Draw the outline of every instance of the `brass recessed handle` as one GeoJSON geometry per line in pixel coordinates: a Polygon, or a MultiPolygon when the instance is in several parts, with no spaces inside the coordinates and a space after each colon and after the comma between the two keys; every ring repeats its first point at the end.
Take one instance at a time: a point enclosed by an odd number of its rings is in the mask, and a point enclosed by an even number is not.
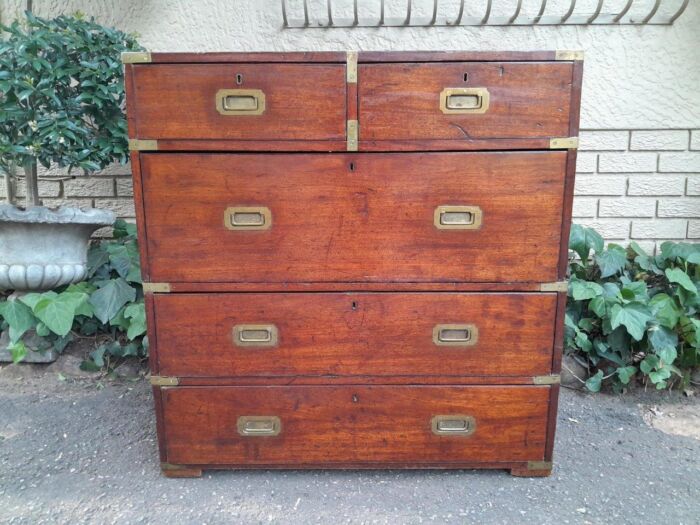
{"type": "Polygon", "coordinates": [[[260,115],[264,113],[265,109],[265,95],[263,91],[258,89],[222,89],[217,91],[215,101],[217,111],[223,115],[260,115]]]}
{"type": "Polygon", "coordinates": [[[440,95],[440,110],[446,114],[482,114],[488,112],[490,101],[490,95],[488,89],[479,87],[474,88],[445,88],[440,95]]]}
{"type": "Polygon", "coordinates": [[[436,207],[434,214],[434,224],[437,229],[467,229],[474,230],[478,229],[482,226],[483,213],[480,207],[476,206],[461,206],[444,205],[436,207]]]}
{"type": "Polygon", "coordinates": [[[433,329],[433,341],[436,346],[456,346],[467,347],[477,345],[479,335],[477,326],[473,324],[437,324],[433,329]]]}
{"type": "Polygon", "coordinates": [[[227,229],[234,230],[265,230],[270,228],[272,224],[272,216],[269,208],[261,206],[252,207],[248,206],[235,206],[226,208],[224,215],[224,224],[227,229]]]}
{"type": "Polygon", "coordinates": [[[237,429],[239,434],[243,436],[277,436],[281,431],[281,421],[279,417],[275,416],[240,416],[237,421],[237,429]]]}
{"type": "Polygon", "coordinates": [[[233,329],[233,341],[236,346],[243,347],[273,347],[277,346],[278,340],[278,328],[273,324],[242,324],[240,325],[235,325],[233,329]]]}
{"type": "Polygon", "coordinates": [[[458,414],[452,414],[448,415],[437,415],[432,418],[431,423],[432,432],[437,435],[444,436],[450,436],[467,437],[474,433],[476,429],[476,421],[473,416],[458,414]]]}

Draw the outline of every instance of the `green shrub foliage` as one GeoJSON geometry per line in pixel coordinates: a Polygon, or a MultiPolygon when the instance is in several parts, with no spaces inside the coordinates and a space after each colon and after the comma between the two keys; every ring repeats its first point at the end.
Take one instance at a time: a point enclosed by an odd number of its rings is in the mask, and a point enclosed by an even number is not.
{"type": "Polygon", "coordinates": [[[86,281],[43,293],[30,293],[0,302],[0,321],[2,328],[9,330],[10,346],[14,361],[19,363],[26,355],[27,349],[21,337],[29,330],[35,328],[37,335],[45,337],[59,353],[76,337],[106,334],[110,343],[98,346],[90,355],[91,359],[83,363],[84,368],[97,370],[109,364],[109,359],[130,356],[147,357],[146,321],[135,225],[119,220],[114,225],[114,240],[94,241],[88,252],[88,277],[86,281]]]}
{"type": "Polygon", "coordinates": [[[15,167],[32,165],[37,161],[48,168],[52,163],[64,167],[97,170],[115,161],[125,162],[128,157],[127,127],[124,112],[123,70],[120,58],[120,52],[140,49],[134,38],[120,31],[101,26],[78,15],[45,20],[26,13],[26,20],[0,27],[5,33],[0,42],[0,171],[12,174],[15,167]]]}
{"type": "Polygon", "coordinates": [[[632,242],[627,249],[612,243],[605,247],[601,236],[592,229],[572,225],[569,247],[578,256],[571,259],[565,334],[567,350],[583,358],[593,373],[586,384],[591,391],[598,391],[605,380],[618,391],[636,377],[661,389],[687,383],[690,368],[700,365],[700,320],[698,314],[700,307],[700,244],[664,242],[657,256],[648,255],[637,243],[632,242]]]}

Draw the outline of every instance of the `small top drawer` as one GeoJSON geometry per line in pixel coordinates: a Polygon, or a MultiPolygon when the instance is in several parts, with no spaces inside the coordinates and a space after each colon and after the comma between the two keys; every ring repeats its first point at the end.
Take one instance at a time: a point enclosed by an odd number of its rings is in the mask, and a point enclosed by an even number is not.
{"type": "MultiPolygon", "coordinates": [[[[346,95],[345,64],[218,63],[212,64],[150,64],[133,66],[131,77],[130,135],[139,139],[174,140],[280,141],[345,141],[346,95]]],[[[304,150],[304,142],[300,142],[295,149],[304,150]]]]}
{"type": "Polygon", "coordinates": [[[425,63],[359,64],[359,101],[360,143],[369,146],[375,141],[386,146],[389,142],[412,141],[432,141],[431,146],[442,140],[443,146],[436,149],[474,149],[487,146],[484,142],[494,143],[494,139],[544,139],[569,136],[573,75],[572,62],[442,62],[425,63]]]}

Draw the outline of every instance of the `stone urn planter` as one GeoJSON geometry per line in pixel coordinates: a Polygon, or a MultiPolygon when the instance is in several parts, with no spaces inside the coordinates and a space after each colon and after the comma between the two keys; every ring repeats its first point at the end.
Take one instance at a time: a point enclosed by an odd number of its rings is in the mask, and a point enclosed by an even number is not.
{"type": "Polygon", "coordinates": [[[11,205],[0,205],[0,289],[22,291],[44,291],[83,280],[87,273],[87,255],[88,241],[92,233],[100,227],[112,225],[116,216],[110,211],[97,209],[83,210],[72,208],[59,208],[54,210],[43,207],[33,207],[26,209],[21,209],[11,205]]]}

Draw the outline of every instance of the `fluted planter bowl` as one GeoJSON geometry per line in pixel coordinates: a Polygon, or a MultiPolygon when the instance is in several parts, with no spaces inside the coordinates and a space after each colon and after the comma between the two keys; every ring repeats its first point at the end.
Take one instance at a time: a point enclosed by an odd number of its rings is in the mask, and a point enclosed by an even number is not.
{"type": "Polygon", "coordinates": [[[82,210],[75,208],[66,208],[51,209],[43,207],[32,207],[25,210],[4,203],[0,208],[0,289],[9,289],[23,291],[43,291],[83,280],[87,274],[87,251],[89,238],[94,231],[101,227],[112,225],[116,216],[110,211],[96,209],[82,210]]]}

